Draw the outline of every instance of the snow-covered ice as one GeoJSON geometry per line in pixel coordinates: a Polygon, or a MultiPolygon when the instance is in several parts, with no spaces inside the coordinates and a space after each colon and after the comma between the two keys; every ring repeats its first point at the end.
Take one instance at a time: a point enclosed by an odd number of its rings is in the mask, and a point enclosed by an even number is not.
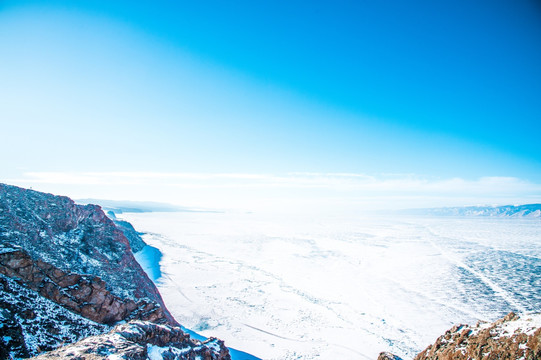
{"type": "Polygon", "coordinates": [[[477,320],[492,321],[510,312],[541,311],[541,223],[540,219],[496,218],[379,217],[297,216],[237,213],[124,213],[123,218],[131,222],[138,231],[145,232],[144,240],[161,251],[161,276],[156,282],[169,309],[179,322],[202,335],[219,337],[229,345],[265,359],[375,359],[380,351],[389,351],[409,359],[457,322],[475,324],[477,320]]]}

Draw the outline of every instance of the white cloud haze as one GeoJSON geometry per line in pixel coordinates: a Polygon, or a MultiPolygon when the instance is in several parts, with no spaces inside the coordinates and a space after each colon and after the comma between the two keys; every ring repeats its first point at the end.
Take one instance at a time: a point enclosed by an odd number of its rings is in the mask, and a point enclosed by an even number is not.
{"type": "Polygon", "coordinates": [[[356,211],[376,209],[387,209],[484,204],[531,203],[541,201],[541,185],[513,177],[483,177],[471,180],[460,178],[432,178],[411,174],[393,174],[371,175],[356,173],[310,173],[264,174],[236,173],[178,173],[156,172],[27,172],[21,177],[6,182],[75,198],[91,198],[121,200],[158,201],[193,207],[252,210],[271,209],[319,209],[356,211]]]}

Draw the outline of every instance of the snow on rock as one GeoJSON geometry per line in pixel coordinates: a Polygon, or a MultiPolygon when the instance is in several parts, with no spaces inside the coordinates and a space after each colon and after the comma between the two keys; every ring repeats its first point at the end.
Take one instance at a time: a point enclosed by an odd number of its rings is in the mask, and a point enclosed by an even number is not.
{"type": "Polygon", "coordinates": [[[33,358],[34,360],[77,359],[90,359],[97,360],[101,359],[162,360],[200,359],[205,360],[230,360],[231,358],[227,349],[222,341],[212,338],[204,342],[193,339],[179,328],[167,325],[161,325],[143,321],[134,321],[117,326],[107,334],[89,337],[78,342],[33,358]]]}
{"type": "Polygon", "coordinates": [[[71,343],[88,336],[100,334],[110,329],[109,327],[89,320],[68,310],[56,303],[41,296],[36,292],[20,285],[13,279],[0,274],[0,359],[11,358],[20,358],[35,355],[41,352],[51,350],[66,343],[71,343]]]}
{"type": "Polygon", "coordinates": [[[0,273],[16,279],[30,289],[36,291],[42,296],[59,304],[76,313],[96,322],[107,324],[129,319],[141,319],[159,322],[165,321],[164,311],[159,305],[144,298],[135,301],[129,298],[123,299],[113,294],[106,289],[106,284],[100,277],[93,275],[82,275],[65,272],[49,264],[39,260],[35,261],[23,250],[19,248],[0,253],[0,273]]]}
{"type": "Polygon", "coordinates": [[[128,240],[131,248],[134,253],[141,251],[147,244],[142,240],[141,236],[142,234],[136,231],[133,226],[129,222],[122,220],[118,219],[114,213],[114,212],[109,211],[108,214],[111,218],[118,229],[120,229],[128,240]]]}
{"type": "MultiPolygon", "coordinates": [[[[0,247],[4,253],[13,253],[8,249],[17,248],[22,249],[29,259],[24,260],[26,267],[13,262],[11,267],[14,272],[7,276],[14,276],[17,272],[17,277],[27,284],[36,282],[35,276],[41,277],[43,281],[49,281],[50,275],[42,276],[34,271],[38,264],[54,268],[54,273],[73,274],[84,275],[94,279],[99,278],[95,283],[102,288],[105,297],[119,299],[124,303],[137,303],[143,306],[142,312],[151,308],[160,309],[163,320],[175,325],[176,322],[167,310],[155,285],[148,277],[134,257],[130,244],[123,231],[119,229],[111,219],[106,216],[98,205],[76,205],[71,199],[8,185],[0,184],[0,247]]],[[[134,229],[124,224],[125,232],[129,232],[134,229]]],[[[114,321],[120,320],[114,317],[114,321]]]]}
{"type": "Polygon", "coordinates": [[[438,338],[435,343],[427,348],[415,357],[415,360],[455,359],[459,360],[474,359],[541,359],[541,314],[527,314],[520,316],[510,313],[503,318],[493,323],[479,323],[473,327],[466,325],[457,325],[438,338]]]}
{"type": "Polygon", "coordinates": [[[156,287],[136,260],[131,249],[141,252],[150,261],[156,262],[158,254],[146,245],[134,228],[128,222],[112,222],[97,205],[77,205],[68,198],[0,184],[0,360],[36,356],[40,359],[168,359],[228,360],[231,356],[221,340],[213,339],[201,343],[184,333],[167,310],[156,287]],[[116,323],[116,328],[105,334],[116,323]]]}
{"type": "Polygon", "coordinates": [[[501,328],[500,337],[507,337],[512,336],[516,333],[523,333],[529,336],[534,334],[541,326],[541,314],[532,314],[530,315],[523,315],[522,317],[512,321],[503,322],[501,328]]]}
{"type": "Polygon", "coordinates": [[[391,353],[387,352],[381,352],[378,357],[377,360],[402,360],[401,358],[391,353]]]}

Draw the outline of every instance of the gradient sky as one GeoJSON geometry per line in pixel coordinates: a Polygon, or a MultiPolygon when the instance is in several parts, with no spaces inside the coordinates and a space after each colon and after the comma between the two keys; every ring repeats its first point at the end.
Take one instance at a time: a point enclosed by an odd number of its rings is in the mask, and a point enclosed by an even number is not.
{"type": "Polygon", "coordinates": [[[329,197],[408,199],[431,196],[433,201],[404,201],[404,206],[482,202],[500,203],[508,201],[541,202],[541,24],[541,5],[535,1],[335,1],[331,2],[183,1],[0,1],[0,119],[2,128],[0,181],[73,196],[156,200],[195,204],[203,197],[194,188],[216,197],[226,189],[223,204],[241,196],[253,198],[262,193],[288,197],[300,190],[310,199],[319,189],[329,197]]]}

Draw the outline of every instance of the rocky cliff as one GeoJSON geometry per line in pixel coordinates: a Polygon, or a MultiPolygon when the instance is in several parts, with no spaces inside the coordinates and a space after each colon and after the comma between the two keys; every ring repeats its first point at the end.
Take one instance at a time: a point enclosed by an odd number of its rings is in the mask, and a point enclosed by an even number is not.
{"type": "Polygon", "coordinates": [[[103,212],[98,205],[76,205],[71,199],[7,185],[0,184],[0,246],[19,245],[33,260],[47,263],[64,272],[99,276],[107,285],[108,290],[117,297],[135,300],[147,299],[161,306],[168,321],[174,322],[173,318],[169,315],[157,290],[136,261],[130,248],[128,239],[103,212]]]}
{"type": "Polygon", "coordinates": [[[161,359],[192,359],[209,360],[230,358],[222,341],[212,338],[202,342],[192,339],[178,327],[174,327],[139,321],[134,321],[127,324],[118,325],[109,333],[86,338],[78,342],[44,354],[34,358],[34,360],[89,359],[95,360],[104,359],[128,359],[132,360],[161,359]]]}
{"type": "MultiPolygon", "coordinates": [[[[480,322],[476,326],[464,325],[456,325],[441,336],[431,345],[416,356],[413,360],[537,360],[541,359],[541,314],[533,314],[520,316],[510,313],[503,318],[492,323],[480,322]]],[[[401,360],[398,356],[382,351],[377,360],[401,360]]]]}
{"type": "Polygon", "coordinates": [[[41,260],[35,260],[24,250],[20,247],[8,247],[4,245],[1,249],[0,258],[0,273],[16,280],[22,285],[37,292],[38,294],[63,306],[67,309],[93,321],[105,324],[112,324],[122,320],[141,319],[160,323],[169,320],[160,304],[145,297],[136,299],[114,295],[106,282],[96,275],[90,275],[67,272],[41,260]]]}
{"type": "MultiPolygon", "coordinates": [[[[134,258],[132,246],[140,250],[145,245],[132,227],[124,223],[120,229],[97,205],[77,205],[68,198],[0,184],[0,359],[21,358],[37,355],[80,340],[89,336],[99,336],[93,342],[99,351],[105,344],[98,344],[100,339],[106,342],[114,335],[105,335],[115,324],[139,320],[131,325],[141,329],[153,329],[146,338],[129,346],[144,347],[141,341],[154,346],[158,344],[167,345],[167,339],[173,339],[172,348],[178,345],[182,351],[169,355],[171,359],[191,358],[200,352],[205,359],[229,359],[228,350],[219,341],[203,344],[190,340],[188,334],[180,341],[181,331],[177,323],[167,310],[157,289],[134,258]]],[[[143,351],[133,358],[144,359],[147,353],[143,351]]],[[[64,352],[63,358],[76,358],[64,352]]]]}

